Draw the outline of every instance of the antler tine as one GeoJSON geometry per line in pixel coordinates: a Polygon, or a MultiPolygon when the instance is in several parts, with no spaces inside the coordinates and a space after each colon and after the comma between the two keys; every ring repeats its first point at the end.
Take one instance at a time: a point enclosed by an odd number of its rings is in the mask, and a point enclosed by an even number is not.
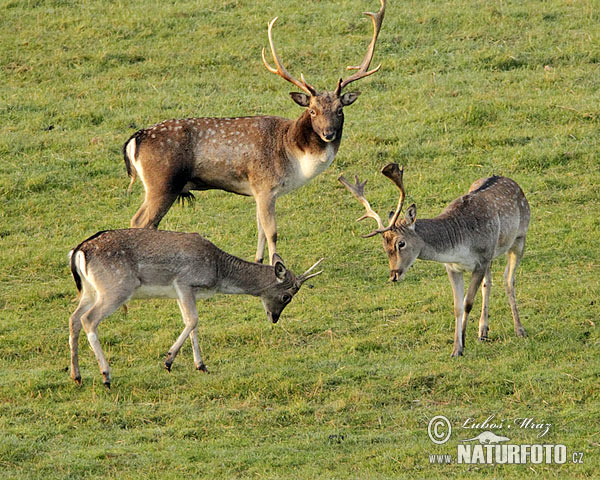
{"type": "Polygon", "coordinates": [[[310,95],[316,95],[316,89],[306,82],[303,75],[301,77],[302,81],[298,80],[289,74],[289,73],[282,64],[274,45],[272,34],[272,28],[278,17],[276,17],[268,24],[268,36],[271,50],[276,67],[276,69],[269,65],[265,57],[265,48],[262,49],[262,59],[264,64],[269,71],[280,76],[310,95]]]}
{"type": "Polygon", "coordinates": [[[404,200],[406,196],[406,192],[403,183],[403,166],[399,167],[397,163],[390,163],[381,169],[381,173],[387,177],[398,187],[400,191],[400,195],[398,203],[394,214],[389,223],[389,227],[392,227],[396,222],[401,212],[404,200]]]}
{"type": "Polygon", "coordinates": [[[380,70],[381,64],[369,71],[368,69],[370,65],[374,52],[377,39],[384,17],[386,4],[386,0],[380,0],[381,4],[381,8],[376,14],[371,12],[364,12],[364,14],[371,17],[373,24],[374,31],[372,39],[368,47],[367,52],[362,63],[358,66],[348,66],[347,70],[357,70],[359,71],[344,80],[339,80],[336,92],[339,95],[344,87],[350,83],[370,75],[380,70]]]}
{"type": "Polygon", "coordinates": [[[301,275],[297,278],[299,279],[301,283],[303,283],[310,278],[314,277],[322,273],[324,271],[320,271],[309,275],[309,273],[317,267],[324,259],[325,258],[321,258],[301,275]]]}
{"type": "Polygon", "coordinates": [[[370,233],[362,236],[367,238],[390,229],[389,227],[385,227],[379,216],[371,207],[364,195],[364,187],[367,181],[366,180],[361,184],[357,176],[355,176],[355,184],[353,185],[348,182],[342,175],[338,179],[357,199],[365,207],[366,211],[365,215],[356,220],[360,221],[366,218],[372,218],[376,220],[378,224],[378,228],[374,230],[370,233]]]}

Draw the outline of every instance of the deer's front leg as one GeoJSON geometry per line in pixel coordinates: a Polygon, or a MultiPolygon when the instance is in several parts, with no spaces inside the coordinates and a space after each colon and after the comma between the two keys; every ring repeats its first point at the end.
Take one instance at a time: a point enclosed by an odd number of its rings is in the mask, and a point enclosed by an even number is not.
{"type": "MultiPolygon", "coordinates": [[[[185,326],[182,332],[170,349],[165,360],[165,367],[170,373],[172,364],[184,342],[197,327],[198,319],[195,297],[191,288],[183,285],[176,285],[175,287],[178,297],[178,304],[180,308],[185,326]]],[[[197,337],[193,334],[192,343],[196,368],[203,370],[202,366],[204,366],[200,357],[197,342],[193,340],[197,337]]]]}
{"type": "Polygon", "coordinates": [[[464,301],[462,325],[462,344],[464,349],[466,334],[466,329],[468,320],[468,316],[472,309],[474,301],[474,298],[484,277],[486,272],[489,268],[489,265],[481,269],[475,270],[472,274],[468,289],[464,301]]]}
{"type": "Polygon", "coordinates": [[[264,255],[264,251],[266,243],[266,237],[260,219],[258,211],[258,204],[257,206],[256,217],[258,237],[257,249],[255,259],[255,263],[263,263],[264,255]]]}
{"type": "MultiPolygon", "coordinates": [[[[276,253],[277,231],[275,215],[275,207],[276,197],[271,192],[264,194],[255,195],[257,212],[257,218],[261,226],[268,246],[270,257],[270,263],[273,264],[273,258],[276,253]]],[[[259,233],[259,249],[257,250],[256,261],[258,262],[262,262],[264,251],[264,239],[262,242],[262,251],[260,251],[261,243],[260,230],[259,233]]]]}
{"type": "Polygon", "coordinates": [[[491,283],[492,283],[490,266],[487,267],[481,286],[482,290],[482,308],[479,323],[478,339],[481,341],[487,340],[488,334],[489,303],[489,301],[491,290],[491,283]]]}
{"type": "Polygon", "coordinates": [[[464,308],[463,304],[464,286],[463,276],[462,272],[456,272],[446,265],[446,268],[453,292],[454,310],[455,322],[454,345],[451,356],[455,357],[462,355],[464,344],[464,339],[462,333],[463,328],[462,323],[464,308]]]}

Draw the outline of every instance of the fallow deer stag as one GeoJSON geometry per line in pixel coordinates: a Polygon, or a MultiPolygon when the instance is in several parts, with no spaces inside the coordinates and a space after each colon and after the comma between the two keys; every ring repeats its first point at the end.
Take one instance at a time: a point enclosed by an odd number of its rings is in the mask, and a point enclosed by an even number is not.
{"type": "Polygon", "coordinates": [[[110,387],[110,370],[96,333],[100,322],[132,298],[176,298],[184,320],[185,328],[170,349],[164,365],[169,370],[184,341],[189,336],[192,342],[194,362],[198,370],[207,371],[198,346],[198,316],[196,305],[196,298],[208,298],[217,293],[234,294],[246,294],[260,297],[268,317],[273,323],[277,322],[283,310],[305,281],[321,273],[310,273],[322,260],[318,261],[302,275],[296,276],[286,268],[277,255],[273,266],[251,263],[230,255],[199,235],[148,229],[126,229],[99,232],[83,242],[69,253],[71,270],[80,296],[80,303],[70,318],[71,377],[77,382],[81,382],[78,357],[78,340],[82,325],[98,362],[105,386],[110,387]]]}
{"type": "Polygon", "coordinates": [[[386,227],[379,216],[370,206],[364,195],[365,182],[360,183],[357,177],[354,186],[341,175],[338,180],[365,206],[366,214],[358,220],[373,218],[379,227],[363,237],[382,234],[384,248],[388,256],[390,269],[390,280],[395,282],[401,279],[417,258],[445,263],[453,292],[455,323],[454,345],[452,356],[463,355],[467,321],[477,291],[481,283],[483,300],[479,328],[479,340],[486,340],[488,333],[488,307],[491,283],[490,267],[493,259],[503,254],[508,253],[508,261],[504,274],[507,294],[514,322],[514,329],[517,336],[524,337],[526,333],[519,319],[514,286],[516,269],[523,254],[530,217],[529,205],[523,192],[517,183],[507,177],[495,176],[477,180],[471,186],[468,193],[451,202],[441,214],[431,219],[416,219],[416,205],[411,205],[402,219],[400,214],[405,197],[403,181],[403,169],[393,162],[382,169],[382,173],[393,181],[400,190],[400,198],[395,212],[391,214],[389,223],[386,227]],[[463,300],[464,291],[463,272],[471,272],[472,276],[466,295],[463,300]]]}
{"type": "Polygon", "coordinates": [[[275,215],[275,202],[278,197],[302,186],[327,168],[333,161],[340,144],[344,119],[343,107],[350,105],[358,98],[359,92],[341,93],[348,84],[377,72],[380,66],[369,70],[385,10],[385,0],[380,0],[382,5],[378,13],[365,12],[373,21],[374,32],[365,57],[358,67],[347,67],[358,71],[344,80],[340,79],[334,91],[319,92],[301,76],[301,80],[292,77],[284,67],[275,49],[271,30],[277,17],[268,24],[268,37],[276,68],[269,65],[263,48],[262,57],[266,68],[299,88],[305,93],[294,92],[290,94],[294,102],[307,109],[295,120],[271,116],[228,118],[196,118],[166,121],[134,133],[124,145],[123,150],[127,171],[131,179],[130,188],[138,175],[145,189],[145,200],[131,221],[131,227],[156,228],[177,197],[190,197],[190,190],[220,189],[242,195],[253,196],[256,203],[258,242],[255,260],[262,263],[266,241],[269,249],[271,263],[276,251],[277,233],[275,215]]]}

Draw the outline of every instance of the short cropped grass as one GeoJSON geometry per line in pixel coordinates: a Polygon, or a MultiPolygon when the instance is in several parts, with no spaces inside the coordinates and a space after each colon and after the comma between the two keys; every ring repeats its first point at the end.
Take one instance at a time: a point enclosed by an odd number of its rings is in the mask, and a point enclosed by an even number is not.
{"type": "MultiPolygon", "coordinates": [[[[295,118],[301,111],[288,97],[291,86],[265,69],[260,58],[268,21],[279,14],[275,35],[283,62],[296,77],[301,73],[320,89],[333,89],[345,66],[361,60],[372,30],[360,12],[379,8],[377,0],[277,1],[116,1],[0,0],[0,478],[301,478],[596,478],[600,467],[599,385],[600,213],[600,5],[595,0],[541,1],[390,0],[373,63],[383,63],[379,73],[352,86],[363,93],[346,112],[344,136],[335,164],[308,185],[278,201],[279,251],[289,267],[298,273],[324,255],[324,273],[298,294],[277,325],[269,325],[257,298],[221,296],[199,303],[201,342],[210,375],[194,372],[190,344],[184,346],[169,375],[162,367],[163,356],[183,327],[175,301],[131,302],[128,315],[121,310],[101,324],[99,335],[113,369],[113,389],[106,390],[84,336],[81,340],[82,387],[68,378],[68,321],[76,291],[67,266],[67,252],[86,237],[102,229],[126,227],[142,200],[139,181],[129,199],[121,145],[135,130],[169,118],[271,114],[295,118]],[[368,179],[367,194],[382,215],[397,203],[396,188],[377,172],[390,160],[404,164],[409,203],[416,202],[420,218],[433,216],[478,178],[494,174],[510,176],[521,185],[531,203],[532,217],[525,256],[517,275],[517,297],[528,339],[516,339],[502,283],[503,258],[494,264],[489,343],[476,342],[477,301],[468,330],[465,357],[451,360],[453,325],[450,287],[441,264],[418,262],[400,285],[387,283],[387,262],[378,239],[360,238],[372,225],[354,222],[363,209],[336,180],[340,174],[368,179]],[[429,454],[455,454],[458,442],[486,430],[462,428],[470,421],[480,423],[491,416],[503,428],[490,429],[517,444],[548,443],[568,446],[567,464],[485,465],[430,465],[429,454]],[[454,430],[447,445],[433,445],[427,434],[428,421],[438,414],[448,417],[454,430]],[[552,426],[542,439],[536,429],[515,427],[515,420],[527,418],[552,426]],[[575,451],[583,453],[583,464],[573,462],[575,451]]],[[[215,191],[198,193],[195,208],[172,207],[160,228],[200,233],[229,252],[251,260],[256,247],[253,200],[215,191]]]]}

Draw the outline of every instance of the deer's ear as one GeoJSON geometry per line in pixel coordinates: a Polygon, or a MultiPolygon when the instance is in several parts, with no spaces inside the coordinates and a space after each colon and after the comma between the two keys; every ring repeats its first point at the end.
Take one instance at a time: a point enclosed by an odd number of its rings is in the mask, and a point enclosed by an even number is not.
{"type": "Polygon", "coordinates": [[[417,209],[415,204],[413,204],[407,209],[404,220],[405,225],[409,227],[413,227],[416,219],[417,213],[417,209]]]}
{"type": "Polygon", "coordinates": [[[287,271],[287,270],[283,262],[283,260],[279,255],[275,253],[272,259],[272,263],[274,267],[276,276],[279,281],[283,281],[285,278],[287,271]]]}
{"type": "Polygon", "coordinates": [[[281,261],[277,260],[274,265],[275,274],[277,279],[280,281],[286,280],[285,279],[287,271],[287,270],[283,263],[281,261]]]}
{"type": "Polygon", "coordinates": [[[290,95],[294,102],[303,107],[308,107],[310,102],[310,97],[307,95],[302,93],[296,92],[290,92],[290,95]]]}
{"type": "Polygon", "coordinates": [[[343,94],[340,98],[341,102],[343,106],[348,106],[355,102],[358,97],[360,94],[360,92],[350,92],[343,94]]]}

